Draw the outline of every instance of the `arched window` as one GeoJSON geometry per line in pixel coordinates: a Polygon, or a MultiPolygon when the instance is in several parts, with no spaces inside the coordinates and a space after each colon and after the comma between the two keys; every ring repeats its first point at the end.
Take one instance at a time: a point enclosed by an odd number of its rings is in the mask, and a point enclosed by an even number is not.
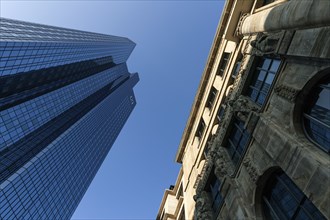
{"type": "Polygon", "coordinates": [[[305,102],[304,117],[304,127],[307,134],[313,142],[314,142],[320,147],[328,153],[330,153],[330,77],[328,77],[322,81],[316,86],[312,89],[305,102]]]}
{"type": "Polygon", "coordinates": [[[266,186],[263,191],[263,207],[265,218],[271,220],[289,220],[293,219],[298,220],[327,220],[323,215],[315,206],[295,184],[284,172],[277,172],[269,179],[266,186]]]}

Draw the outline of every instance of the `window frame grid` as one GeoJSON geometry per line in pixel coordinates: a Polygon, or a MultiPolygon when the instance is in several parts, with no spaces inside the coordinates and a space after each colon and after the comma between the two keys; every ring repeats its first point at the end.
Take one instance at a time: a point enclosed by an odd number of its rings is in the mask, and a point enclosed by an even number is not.
{"type": "Polygon", "coordinates": [[[279,70],[281,69],[282,60],[276,57],[271,57],[265,56],[267,57],[258,57],[258,59],[255,66],[252,71],[252,78],[249,83],[247,90],[247,97],[249,97],[249,99],[255,103],[260,106],[263,106],[266,102],[267,97],[270,95],[272,86],[273,86],[275,82],[278,75],[279,70]],[[270,85],[269,83],[269,88],[266,93],[264,90],[263,90],[266,83],[267,77],[268,77],[270,73],[275,75],[271,83],[270,85]],[[261,83],[260,88],[258,88],[253,84],[256,84],[260,75],[260,71],[261,73],[262,71],[266,73],[262,81],[260,81],[261,83]],[[276,71],[271,70],[273,64],[275,60],[280,62],[279,63],[279,64],[276,70],[276,71]],[[263,68],[262,67],[264,63],[266,60],[270,60],[270,62],[267,69],[263,68]],[[264,99],[261,104],[258,102],[260,95],[260,94],[264,95],[264,99]],[[255,91],[257,93],[255,98],[252,97],[252,95],[255,91]],[[258,72],[258,75],[255,74],[258,72]]]}
{"type": "Polygon", "coordinates": [[[225,147],[228,153],[228,155],[233,163],[236,170],[239,166],[240,162],[241,162],[250,142],[252,135],[247,132],[246,128],[242,129],[239,125],[239,123],[242,123],[244,127],[244,122],[239,119],[235,117],[234,118],[231,123],[232,125],[228,137],[227,135],[227,139],[225,147]],[[235,136],[233,131],[236,127],[235,133],[236,135],[236,131],[238,131],[240,135],[238,139],[237,144],[234,144],[234,141],[232,140],[235,136]],[[241,146],[241,142],[243,138],[246,138],[244,146],[241,146]],[[236,162],[235,160],[235,156],[237,156],[238,154],[238,158],[236,162]],[[241,153],[239,150],[242,147],[241,153]]]}

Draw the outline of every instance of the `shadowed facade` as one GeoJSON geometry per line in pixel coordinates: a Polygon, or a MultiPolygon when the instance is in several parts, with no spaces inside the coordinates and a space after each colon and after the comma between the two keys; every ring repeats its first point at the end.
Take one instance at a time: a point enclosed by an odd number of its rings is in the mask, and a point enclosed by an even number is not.
{"type": "Polygon", "coordinates": [[[175,159],[182,167],[174,186],[166,190],[157,215],[157,219],[164,220],[196,219],[201,220],[225,219],[242,220],[297,219],[302,220],[330,219],[330,176],[330,55],[330,30],[329,1],[317,0],[300,1],[296,0],[228,0],[225,5],[203,75],[175,159]]]}

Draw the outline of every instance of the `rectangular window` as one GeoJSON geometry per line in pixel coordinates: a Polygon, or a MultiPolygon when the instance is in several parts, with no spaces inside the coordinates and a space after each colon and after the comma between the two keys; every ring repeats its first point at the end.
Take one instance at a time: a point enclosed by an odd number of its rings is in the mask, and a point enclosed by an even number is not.
{"type": "Polygon", "coordinates": [[[196,132],[196,136],[200,139],[202,136],[204,132],[205,128],[205,123],[203,119],[201,117],[201,119],[196,132]]]}
{"type": "Polygon", "coordinates": [[[209,183],[206,190],[209,194],[211,199],[211,206],[213,211],[216,216],[221,207],[224,202],[223,196],[221,194],[221,189],[223,184],[213,173],[209,178],[209,183]]]}
{"type": "Polygon", "coordinates": [[[234,165],[237,166],[241,159],[243,155],[248,144],[248,142],[250,135],[244,127],[244,122],[240,120],[235,118],[233,122],[233,125],[228,138],[227,142],[225,146],[234,165]]]}
{"type": "Polygon", "coordinates": [[[217,93],[218,92],[217,89],[215,89],[212,85],[212,87],[209,94],[206,105],[206,107],[210,109],[211,110],[213,106],[217,93]]]}
{"type": "Polygon", "coordinates": [[[216,75],[223,76],[223,74],[227,66],[228,60],[229,62],[230,54],[231,53],[227,53],[225,51],[222,55],[222,57],[219,63],[218,69],[217,70],[216,75]]]}
{"type": "Polygon", "coordinates": [[[248,93],[247,95],[251,98],[251,100],[255,102],[260,105],[263,105],[270,90],[270,88],[272,84],[280,65],[280,60],[276,59],[262,58],[258,63],[258,64],[253,74],[253,76],[249,86],[248,93]]]}
{"type": "Polygon", "coordinates": [[[236,76],[237,76],[241,65],[241,61],[238,61],[235,65],[235,67],[232,73],[232,78],[236,78],[236,76]]]}
{"type": "Polygon", "coordinates": [[[217,115],[217,119],[220,124],[221,119],[223,116],[225,111],[223,103],[222,105],[220,105],[217,115]]]}

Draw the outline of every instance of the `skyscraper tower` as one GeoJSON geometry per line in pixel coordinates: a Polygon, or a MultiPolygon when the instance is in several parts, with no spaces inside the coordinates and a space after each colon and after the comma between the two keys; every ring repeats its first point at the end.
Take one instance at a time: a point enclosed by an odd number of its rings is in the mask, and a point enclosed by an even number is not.
{"type": "Polygon", "coordinates": [[[49,26],[8,19],[0,18],[0,219],[69,219],[72,215],[133,109],[136,103],[132,88],[138,81],[138,73],[130,74],[125,63],[135,46],[135,43],[126,38],[49,26]]]}

